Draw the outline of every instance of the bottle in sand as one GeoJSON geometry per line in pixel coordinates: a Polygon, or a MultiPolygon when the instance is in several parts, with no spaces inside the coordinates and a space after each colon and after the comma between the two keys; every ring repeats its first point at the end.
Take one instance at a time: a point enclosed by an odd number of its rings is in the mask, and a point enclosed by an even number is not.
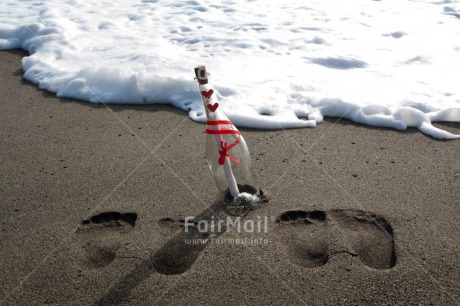
{"type": "Polygon", "coordinates": [[[252,170],[250,154],[244,139],[239,131],[227,117],[222,110],[217,98],[217,94],[213,87],[209,82],[209,75],[206,71],[205,66],[199,66],[195,68],[196,78],[206,114],[206,132],[207,136],[206,145],[208,163],[220,194],[223,194],[226,201],[236,205],[257,203],[260,198],[260,191],[256,183],[252,170]]]}

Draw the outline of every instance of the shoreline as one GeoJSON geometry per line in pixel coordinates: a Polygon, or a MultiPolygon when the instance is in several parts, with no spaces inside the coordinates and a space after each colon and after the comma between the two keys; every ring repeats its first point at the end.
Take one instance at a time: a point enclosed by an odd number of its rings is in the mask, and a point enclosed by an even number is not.
{"type": "MultiPolygon", "coordinates": [[[[315,128],[322,125],[320,124],[325,121],[333,123],[340,121],[346,122],[369,128],[385,129],[389,129],[394,131],[403,132],[414,130],[414,129],[423,134],[435,140],[451,140],[460,139],[460,134],[457,134],[448,128],[453,128],[460,127],[460,122],[450,121],[430,121],[429,125],[435,128],[439,128],[442,130],[436,131],[432,131],[431,128],[425,129],[426,134],[418,127],[408,126],[405,130],[401,130],[394,127],[369,125],[362,123],[356,122],[350,119],[342,117],[336,117],[324,116],[324,120],[316,124],[315,128]],[[445,138],[436,138],[428,134],[433,133],[445,138]],[[445,132],[453,134],[444,136],[445,132]],[[448,138],[452,136],[455,138],[448,138]]],[[[183,113],[188,115],[187,111],[181,109],[168,103],[152,104],[138,104],[116,103],[96,103],[69,97],[56,97],[56,93],[42,89],[43,93],[48,93],[53,97],[66,101],[80,102],[85,105],[89,104],[92,105],[106,105],[111,108],[118,109],[132,109],[141,110],[145,107],[148,109],[155,106],[162,107],[171,107],[183,113]]],[[[269,128],[261,129],[249,127],[243,127],[237,126],[238,129],[253,131],[278,131],[311,128],[306,126],[301,127],[283,128],[269,128]]],[[[1,51],[21,56],[22,57],[29,55],[28,51],[21,49],[13,49],[11,50],[1,51]]],[[[24,79],[24,84],[38,86],[24,79]]],[[[198,87],[192,89],[198,94],[198,87]]],[[[193,121],[196,123],[204,124],[204,122],[193,121]]],[[[185,88],[186,91],[190,91],[190,88],[185,88]]],[[[22,74],[22,69],[20,69],[20,70],[22,74]]]]}
{"type": "MultiPolygon", "coordinates": [[[[184,236],[183,220],[188,216],[209,220],[211,210],[223,218],[225,214],[220,208],[215,185],[206,163],[204,125],[192,121],[185,112],[171,106],[157,105],[140,106],[100,105],[58,98],[23,80],[20,59],[26,52],[16,50],[0,53],[2,84],[0,129],[2,136],[0,195],[2,204],[2,240],[1,255],[3,262],[0,300],[6,305],[38,303],[71,304],[228,304],[381,304],[385,303],[454,304],[460,301],[459,280],[459,223],[460,141],[434,140],[413,128],[403,132],[387,128],[370,127],[332,118],[327,119],[314,129],[264,130],[241,129],[250,150],[260,188],[267,193],[269,201],[250,213],[246,218],[269,217],[267,234],[226,232],[215,239],[269,239],[269,244],[205,244],[193,247],[185,246],[185,240],[198,235],[184,236]],[[396,261],[393,267],[387,266],[390,243],[394,242],[396,261]],[[371,252],[375,245],[385,246],[376,255],[371,252]],[[389,225],[392,230],[385,233],[380,230],[389,225]],[[103,220],[82,224],[83,220],[97,220],[103,220]]],[[[460,134],[460,123],[434,123],[456,134],[460,134]]]]}

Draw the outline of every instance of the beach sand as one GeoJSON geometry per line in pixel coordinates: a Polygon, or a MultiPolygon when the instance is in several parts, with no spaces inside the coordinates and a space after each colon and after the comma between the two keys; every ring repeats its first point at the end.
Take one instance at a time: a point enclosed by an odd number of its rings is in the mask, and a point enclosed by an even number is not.
{"type": "MultiPolygon", "coordinates": [[[[206,162],[204,125],[191,121],[186,113],[169,106],[106,106],[58,98],[23,80],[20,60],[27,53],[15,50],[0,53],[1,79],[0,111],[1,147],[0,155],[1,245],[1,305],[55,304],[60,305],[137,304],[239,304],[421,304],[454,305],[460,303],[460,141],[441,141],[430,138],[411,128],[404,132],[358,125],[346,120],[328,119],[316,128],[272,131],[242,130],[254,160],[254,169],[261,188],[270,200],[251,212],[242,220],[262,223],[262,231],[237,233],[237,227],[228,232],[203,235],[195,228],[185,233],[184,218],[195,215],[196,220],[214,220],[213,212],[221,218],[226,218],[206,162]]],[[[460,135],[460,123],[438,123],[445,129],[460,135]]]]}

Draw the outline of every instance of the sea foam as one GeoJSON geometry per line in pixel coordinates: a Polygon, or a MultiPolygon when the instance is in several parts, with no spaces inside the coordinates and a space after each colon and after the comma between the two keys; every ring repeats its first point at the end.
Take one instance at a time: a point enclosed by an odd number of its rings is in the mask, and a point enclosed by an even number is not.
{"type": "Polygon", "coordinates": [[[434,127],[432,121],[460,121],[460,87],[457,80],[460,69],[460,5],[451,1],[372,1],[366,0],[338,1],[322,0],[312,1],[294,0],[287,2],[276,1],[152,0],[114,0],[110,1],[66,0],[30,1],[2,0],[0,4],[0,49],[22,48],[31,54],[23,59],[24,78],[61,97],[70,97],[97,103],[127,103],[131,104],[168,103],[187,111],[193,120],[204,122],[205,116],[193,76],[193,67],[204,63],[212,73],[211,78],[227,116],[238,126],[265,129],[315,127],[326,116],[347,118],[359,123],[403,130],[410,126],[436,138],[451,139],[460,137],[434,127]]]}

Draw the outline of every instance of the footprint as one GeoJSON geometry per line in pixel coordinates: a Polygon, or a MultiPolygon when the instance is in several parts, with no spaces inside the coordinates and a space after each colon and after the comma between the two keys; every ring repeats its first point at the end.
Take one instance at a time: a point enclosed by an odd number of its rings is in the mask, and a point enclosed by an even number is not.
{"type": "Polygon", "coordinates": [[[331,257],[337,254],[347,253],[352,256],[356,256],[367,266],[376,269],[388,269],[396,266],[396,257],[393,233],[391,226],[383,217],[367,212],[359,210],[332,210],[327,212],[319,211],[306,211],[297,210],[283,212],[276,221],[279,225],[277,229],[278,234],[288,251],[288,259],[295,264],[309,268],[315,268],[326,264],[331,257]]]}
{"type": "Polygon", "coordinates": [[[396,266],[396,257],[393,231],[391,226],[384,218],[368,212],[357,210],[332,210],[330,213],[342,232],[342,236],[348,244],[350,251],[356,253],[361,261],[367,266],[376,269],[388,269],[396,266]]]}
{"type": "Polygon", "coordinates": [[[79,243],[77,258],[77,264],[82,267],[92,269],[105,267],[115,259],[116,253],[123,242],[123,236],[131,231],[134,227],[137,220],[137,213],[104,212],[93,216],[89,219],[82,221],[76,232],[77,239],[79,243]]]}
{"type": "Polygon", "coordinates": [[[277,233],[286,247],[289,254],[289,260],[297,265],[308,268],[316,268],[325,265],[329,259],[329,251],[328,240],[331,239],[331,233],[328,229],[327,222],[328,224],[326,213],[321,211],[308,211],[289,211],[285,212],[278,217],[276,221],[278,224],[277,233]]]}

